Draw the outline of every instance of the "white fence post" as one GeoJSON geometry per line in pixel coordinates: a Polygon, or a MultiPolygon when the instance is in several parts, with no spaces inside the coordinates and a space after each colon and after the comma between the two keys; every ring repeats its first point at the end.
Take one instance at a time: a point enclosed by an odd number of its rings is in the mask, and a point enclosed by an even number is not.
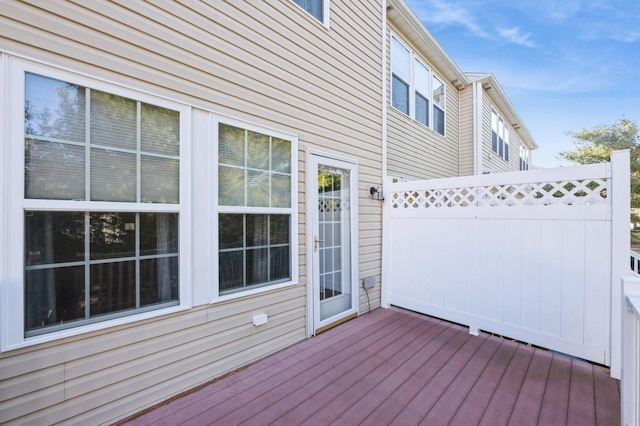
{"type": "Polygon", "coordinates": [[[630,163],[629,150],[615,151],[611,156],[611,176],[612,182],[610,186],[611,194],[611,224],[612,228],[611,239],[611,346],[611,356],[610,373],[611,377],[621,379],[622,346],[621,337],[622,300],[619,296],[622,292],[621,285],[621,277],[629,275],[630,237],[629,231],[630,221],[630,163]]]}
{"type": "Polygon", "coordinates": [[[382,273],[381,284],[381,306],[384,308],[389,308],[390,306],[389,296],[390,292],[390,277],[391,277],[389,268],[390,258],[390,217],[391,199],[392,179],[386,176],[383,186],[384,195],[385,199],[383,207],[383,225],[382,229],[383,233],[382,246],[382,273]]]}
{"type": "Polygon", "coordinates": [[[622,349],[621,406],[621,425],[637,425],[640,421],[640,338],[640,311],[640,278],[624,277],[621,280],[622,290],[620,299],[622,304],[622,316],[620,317],[622,329],[622,349]]]}

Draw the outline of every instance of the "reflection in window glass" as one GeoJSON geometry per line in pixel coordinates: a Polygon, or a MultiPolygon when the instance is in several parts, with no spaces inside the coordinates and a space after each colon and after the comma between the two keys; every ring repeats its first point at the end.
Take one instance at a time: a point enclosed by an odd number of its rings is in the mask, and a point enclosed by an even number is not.
{"type": "Polygon", "coordinates": [[[497,154],[506,161],[509,161],[509,130],[503,119],[496,111],[492,109],[491,121],[492,123],[492,135],[491,133],[492,141],[492,151],[497,154]]]}
{"type": "Polygon", "coordinates": [[[293,0],[294,2],[320,22],[324,22],[323,12],[324,2],[330,0],[293,0]]]}
{"type": "Polygon", "coordinates": [[[27,72],[24,77],[24,198],[24,334],[28,337],[157,308],[179,305],[179,263],[180,111],[169,109],[57,79],[27,72]],[[153,203],[172,204],[163,207],[164,213],[154,211],[153,203]],[[47,200],[47,204],[33,203],[32,199],[47,200]],[[48,211],[40,210],[40,205],[47,205],[48,211]]]}
{"type": "Polygon", "coordinates": [[[219,287],[221,295],[237,291],[283,281],[291,279],[290,260],[290,246],[291,242],[290,227],[290,215],[248,214],[219,214],[219,287]]]}
{"type": "Polygon", "coordinates": [[[429,110],[428,106],[429,104],[427,99],[420,95],[421,94],[416,93],[416,111],[415,113],[417,121],[427,126],[429,125],[429,110]]]}
{"type": "Polygon", "coordinates": [[[145,202],[175,204],[179,202],[179,112],[159,107],[35,74],[25,73],[25,197],[31,199],[80,200],[124,202],[145,202]],[[136,156],[144,152],[140,164],[136,156]],[[90,180],[87,194],[86,178],[90,180]],[[86,171],[87,164],[91,164],[90,171],[86,171]],[[89,132],[84,124],[89,121],[89,132]]]}
{"type": "Polygon", "coordinates": [[[409,86],[395,76],[392,76],[392,106],[405,114],[409,115],[409,86]]]}
{"type": "Polygon", "coordinates": [[[434,76],[433,79],[433,101],[435,105],[442,107],[444,107],[444,85],[438,78],[434,76]]]}
{"type": "Polygon", "coordinates": [[[402,45],[395,37],[392,37],[391,52],[392,73],[398,76],[398,77],[406,82],[410,81],[411,71],[410,72],[411,62],[409,50],[402,45]]]}
{"type": "Polygon", "coordinates": [[[26,267],[26,290],[25,294],[26,322],[25,331],[36,335],[51,329],[65,328],[70,321],[90,320],[98,315],[115,314],[152,304],[173,305],[178,303],[178,215],[173,213],[81,212],[27,211],[25,215],[26,267]]]}
{"type": "Polygon", "coordinates": [[[291,208],[291,143],[292,142],[220,123],[219,130],[218,204],[223,206],[280,207],[291,208]]]}

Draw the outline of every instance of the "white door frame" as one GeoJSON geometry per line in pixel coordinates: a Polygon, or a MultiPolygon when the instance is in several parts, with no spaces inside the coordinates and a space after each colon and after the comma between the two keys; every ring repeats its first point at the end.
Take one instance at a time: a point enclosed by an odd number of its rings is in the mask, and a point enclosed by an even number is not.
{"type": "Polygon", "coordinates": [[[356,159],[346,157],[312,149],[307,149],[306,156],[306,247],[307,260],[307,337],[314,336],[317,328],[350,315],[359,314],[359,287],[358,283],[359,271],[359,262],[358,189],[358,163],[356,159]],[[326,320],[324,324],[319,323],[319,294],[317,275],[317,255],[314,249],[314,238],[318,232],[316,228],[318,220],[317,205],[317,165],[312,167],[312,163],[347,168],[351,171],[350,178],[351,218],[350,216],[351,236],[350,246],[351,252],[351,285],[352,309],[344,312],[340,315],[326,320]]]}

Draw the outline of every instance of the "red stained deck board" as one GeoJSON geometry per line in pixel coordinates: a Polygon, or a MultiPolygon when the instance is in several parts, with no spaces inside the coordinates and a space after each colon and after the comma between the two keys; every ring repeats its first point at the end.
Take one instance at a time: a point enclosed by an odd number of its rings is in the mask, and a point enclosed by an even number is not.
{"type": "Polygon", "coordinates": [[[510,420],[511,424],[516,424],[524,426],[537,424],[541,406],[552,358],[552,353],[544,350],[535,349],[532,360],[530,364],[523,384],[518,394],[510,420]]]}
{"type": "Polygon", "coordinates": [[[479,337],[470,336],[466,327],[393,308],[375,310],[310,339],[301,342],[208,385],[123,423],[130,425],[206,425],[210,424],[281,425],[367,424],[371,425],[402,424],[511,424],[515,425],[576,424],[619,424],[619,383],[610,378],[607,368],[482,333],[479,337]]]}
{"type": "Polygon", "coordinates": [[[557,354],[553,354],[552,360],[547,380],[538,423],[543,424],[564,425],[567,421],[570,383],[571,379],[571,359],[567,357],[557,354]]]}

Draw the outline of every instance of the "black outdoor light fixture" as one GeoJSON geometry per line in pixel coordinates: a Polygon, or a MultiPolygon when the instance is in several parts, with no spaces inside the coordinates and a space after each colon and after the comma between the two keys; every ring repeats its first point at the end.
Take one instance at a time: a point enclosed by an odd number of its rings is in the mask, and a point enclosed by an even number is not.
{"type": "Polygon", "coordinates": [[[382,193],[380,189],[380,187],[376,187],[372,186],[369,190],[371,197],[375,200],[384,201],[384,198],[382,193]]]}

